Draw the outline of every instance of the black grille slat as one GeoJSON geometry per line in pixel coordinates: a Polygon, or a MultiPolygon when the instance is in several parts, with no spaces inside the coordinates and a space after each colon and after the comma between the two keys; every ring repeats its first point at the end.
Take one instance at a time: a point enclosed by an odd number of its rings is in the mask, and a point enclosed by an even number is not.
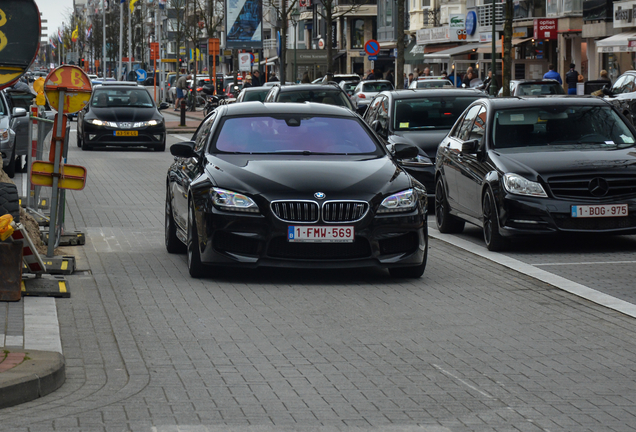
{"type": "Polygon", "coordinates": [[[616,174],[611,175],[593,175],[572,176],[564,177],[553,177],[548,180],[548,184],[553,195],[558,198],[568,198],[577,199],[577,198],[598,200],[599,199],[617,197],[625,197],[636,196],[636,176],[616,174]],[[608,183],[609,189],[607,193],[601,197],[593,196],[590,190],[589,185],[592,180],[598,178],[604,179],[608,183]]]}
{"type": "Polygon", "coordinates": [[[343,201],[338,201],[336,202],[325,202],[323,205],[323,221],[332,223],[351,222],[359,220],[365,215],[369,207],[367,202],[343,201]]]}
{"type": "Polygon", "coordinates": [[[309,223],[318,221],[318,206],[316,202],[300,201],[280,201],[272,203],[271,208],[274,214],[283,221],[290,222],[302,222],[309,223]]]}

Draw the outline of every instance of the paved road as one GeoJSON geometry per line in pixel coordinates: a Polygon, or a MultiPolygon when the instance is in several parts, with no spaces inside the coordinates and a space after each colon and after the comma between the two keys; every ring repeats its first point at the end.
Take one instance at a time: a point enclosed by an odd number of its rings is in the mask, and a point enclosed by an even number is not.
{"type": "Polygon", "coordinates": [[[67,382],[53,394],[17,407],[0,410],[0,429],[14,431],[340,431],[633,431],[636,420],[636,321],[442,242],[432,239],[428,269],[420,281],[396,281],[380,270],[338,271],[225,270],[200,281],[188,277],[184,256],[167,254],[163,245],[164,172],[173,158],[167,153],[119,150],[84,152],[73,146],[68,160],[89,168],[89,181],[85,190],[68,194],[69,228],[86,231],[87,245],[77,249],[79,274],[70,277],[72,298],[57,300],[63,349],[67,362],[67,382]]]}

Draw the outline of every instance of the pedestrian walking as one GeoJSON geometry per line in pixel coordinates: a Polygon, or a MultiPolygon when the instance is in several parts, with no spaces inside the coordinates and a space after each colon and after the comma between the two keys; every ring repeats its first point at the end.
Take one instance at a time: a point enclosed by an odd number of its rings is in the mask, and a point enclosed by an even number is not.
{"type": "Polygon", "coordinates": [[[304,72],[301,82],[302,83],[311,83],[311,80],[308,74],[308,72],[304,72]]]}
{"type": "Polygon", "coordinates": [[[252,76],[249,74],[247,74],[244,79],[243,86],[242,88],[248,88],[253,87],[252,80],[252,76]]]}
{"type": "Polygon", "coordinates": [[[470,83],[473,78],[474,78],[473,73],[473,68],[471,67],[470,66],[467,70],[467,71],[462,80],[462,85],[464,85],[467,87],[465,88],[470,88],[470,83]]]}
{"type": "Polygon", "coordinates": [[[395,84],[395,79],[392,71],[390,70],[389,70],[386,75],[386,77],[385,79],[389,81],[394,84],[395,84]]]}
{"type": "Polygon", "coordinates": [[[191,74],[185,75],[181,75],[176,84],[176,98],[174,111],[179,111],[181,102],[185,98],[185,93],[188,89],[187,80],[191,79],[191,74]]]}
{"type": "Polygon", "coordinates": [[[374,80],[375,78],[375,76],[373,70],[369,70],[365,79],[366,80],[374,80]]]}
{"type": "Polygon", "coordinates": [[[549,71],[544,74],[543,78],[546,79],[550,79],[555,80],[560,83],[559,84],[563,85],[562,79],[559,73],[554,70],[554,66],[553,64],[549,64],[549,71]]]}
{"type": "Polygon", "coordinates": [[[570,69],[568,73],[566,73],[565,80],[567,87],[567,95],[577,95],[577,86],[579,74],[575,69],[575,64],[570,64],[570,69]]]}
{"type": "Polygon", "coordinates": [[[606,81],[611,84],[611,79],[609,78],[607,70],[601,70],[600,75],[600,76],[599,80],[604,81],[606,81]]]}
{"type": "Polygon", "coordinates": [[[259,70],[255,70],[252,74],[252,86],[256,87],[257,86],[261,86],[262,84],[262,83],[260,79],[260,72],[259,70]]]}
{"type": "Polygon", "coordinates": [[[274,71],[272,71],[269,78],[269,82],[279,82],[279,80],[276,75],[274,71]]]}

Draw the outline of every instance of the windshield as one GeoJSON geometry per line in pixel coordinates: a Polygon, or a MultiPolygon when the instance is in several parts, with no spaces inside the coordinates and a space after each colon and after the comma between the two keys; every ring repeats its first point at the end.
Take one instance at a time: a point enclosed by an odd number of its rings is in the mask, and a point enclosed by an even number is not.
{"type": "Polygon", "coordinates": [[[381,149],[366,131],[358,119],[352,118],[314,117],[288,117],[280,118],[260,117],[246,117],[228,118],[222,123],[220,132],[213,147],[220,152],[244,154],[274,154],[278,153],[297,154],[383,154],[381,149]]]}
{"type": "Polygon", "coordinates": [[[94,90],[91,106],[99,108],[112,107],[128,107],[149,108],[153,108],[153,103],[147,91],[142,88],[117,89],[105,88],[100,86],[100,88],[94,90]]]}
{"type": "Polygon", "coordinates": [[[395,104],[394,125],[394,130],[399,131],[425,129],[450,129],[461,114],[472,102],[480,98],[479,96],[461,96],[457,97],[445,96],[437,97],[425,97],[413,99],[396,100],[395,104]]]}
{"type": "Polygon", "coordinates": [[[295,91],[290,91],[280,92],[278,98],[278,102],[315,102],[351,108],[347,97],[343,92],[335,90],[299,90],[295,91]]]}
{"type": "Polygon", "coordinates": [[[557,83],[522,83],[518,85],[516,96],[535,96],[540,95],[561,94],[565,94],[563,87],[557,83]]]}
{"type": "Polygon", "coordinates": [[[389,82],[378,82],[380,83],[375,83],[363,84],[363,88],[362,91],[365,92],[379,92],[387,90],[391,90],[393,89],[393,85],[389,82]]]}
{"type": "Polygon", "coordinates": [[[548,106],[536,108],[500,110],[495,113],[493,137],[494,147],[498,149],[519,148],[534,146],[553,146],[558,150],[597,148],[621,148],[633,146],[635,141],[635,137],[619,116],[610,107],[596,106],[548,106]]]}

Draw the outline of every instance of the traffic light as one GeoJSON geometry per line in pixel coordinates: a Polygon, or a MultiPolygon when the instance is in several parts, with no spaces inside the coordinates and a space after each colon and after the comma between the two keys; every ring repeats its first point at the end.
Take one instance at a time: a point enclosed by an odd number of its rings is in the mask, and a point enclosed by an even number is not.
{"type": "Polygon", "coordinates": [[[80,66],[83,67],[84,67],[85,63],[83,62],[85,62],[84,58],[81,58],[80,61],[80,66]]]}

